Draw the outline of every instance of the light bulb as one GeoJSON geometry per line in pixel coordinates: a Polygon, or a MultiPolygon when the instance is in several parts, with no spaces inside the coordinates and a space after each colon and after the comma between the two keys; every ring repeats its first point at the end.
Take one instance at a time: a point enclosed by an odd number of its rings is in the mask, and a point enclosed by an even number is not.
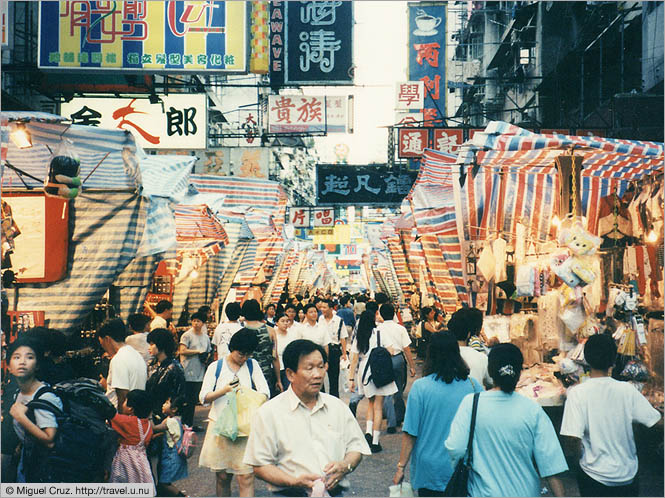
{"type": "Polygon", "coordinates": [[[656,231],[652,229],[648,234],[646,238],[646,240],[647,242],[652,244],[657,242],[658,240],[658,235],[656,231]]]}
{"type": "Polygon", "coordinates": [[[26,128],[24,124],[19,124],[11,131],[10,136],[11,140],[17,148],[22,149],[28,148],[32,147],[32,142],[30,134],[26,128]]]}

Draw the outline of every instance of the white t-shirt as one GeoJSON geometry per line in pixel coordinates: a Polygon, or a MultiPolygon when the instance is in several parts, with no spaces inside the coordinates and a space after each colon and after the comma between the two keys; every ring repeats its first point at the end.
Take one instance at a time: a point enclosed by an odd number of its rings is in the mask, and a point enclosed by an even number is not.
{"type": "Polygon", "coordinates": [[[467,364],[470,370],[470,376],[482,384],[482,382],[492,386],[492,381],[488,373],[488,357],[484,354],[468,346],[460,347],[460,354],[461,356],[467,364]]]}
{"type": "Polygon", "coordinates": [[[243,327],[239,322],[221,322],[216,328],[214,332],[212,342],[215,346],[219,357],[224,356],[229,353],[228,345],[232,336],[243,327]]]}
{"type": "Polygon", "coordinates": [[[141,333],[136,333],[129,336],[125,338],[125,343],[133,347],[143,358],[147,365],[151,361],[151,356],[148,351],[147,332],[143,332],[141,333]]]}
{"type": "Polygon", "coordinates": [[[319,318],[318,323],[320,327],[325,329],[329,338],[329,344],[340,344],[342,339],[348,339],[348,332],[341,317],[335,313],[334,313],[330,320],[327,320],[323,315],[319,318]]]}
{"type": "Polygon", "coordinates": [[[379,332],[380,330],[380,338],[381,346],[387,348],[389,347],[400,352],[411,344],[411,340],[405,327],[404,327],[393,320],[388,320],[376,325],[379,332]]]}
{"type": "Polygon", "coordinates": [[[301,338],[309,340],[323,347],[327,346],[331,342],[327,332],[327,328],[321,326],[320,327],[318,321],[315,325],[311,325],[306,321],[300,324],[300,328],[301,338]]]}
{"type": "Polygon", "coordinates": [[[151,322],[150,325],[150,331],[154,330],[158,328],[168,328],[167,321],[163,317],[159,316],[155,316],[151,322]]]}
{"type": "Polygon", "coordinates": [[[125,344],[117,352],[110,361],[108,377],[107,378],[107,390],[106,395],[116,408],[118,403],[116,389],[124,389],[130,391],[136,389],[145,390],[147,378],[147,367],[143,358],[132,346],[125,344]]]}
{"type": "Polygon", "coordinates": [[[632,425],[635,422],[651,427],[659,421],[661,415],[633,385],[607,377],[589,379],[581,384],[573,387],[568,391],[560,433],[566,436],[572,436],[582,440],[582,455],[580,461],[581,468],[593,479],[608,486],[628,485],[634,478],[638,469],[638,463],[632,425]]]}
{"type": "Polygon", "coordinates": [[[285,370],[283,359],[283,353],[286,347],[292,342],[298,339],[302,339],[302,335],[301,333],[299,324],[295,324],[288,328],[285,335],[283,335],[275,328],[275,334],[277,345],[277,352],[279,357],[279,361],[281,370],[285,370]]]}

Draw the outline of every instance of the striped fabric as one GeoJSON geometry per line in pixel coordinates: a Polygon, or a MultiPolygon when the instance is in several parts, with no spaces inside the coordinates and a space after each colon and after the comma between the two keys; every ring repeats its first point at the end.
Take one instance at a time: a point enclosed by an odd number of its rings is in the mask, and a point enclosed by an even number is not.
{"type": "MultiPolygon", "coordinates": [[[[44,310],[48,326],[69,334],[77,332],[84,318],[102,298],[107,290],[135,257],[142,237],[145,223],[147,200],[133,193],[83,193],[70,202],[70,216],[69,220],[71,236],[68,259],[70,265],[67,278],[57,282],[46,284],[22,284],[19,288],[17,310],[44,310]]],[[[10,303],[14,303],[15,289],[6,289],[10,303]]]]}
{"type": "Polygon", "coordinates": [[[117,277],[113,283],[113,287],[118,290],[111,293],[112,299],[114,295],[117,299],[111,301],[119,315],[123,320],[127,320],[129,315],[142,312],[144,303],[151,286],[153,275],[162,259],[164,258],[166,254],[163,253],[140,257],[135,258],[117,277]]]}
{"type": "Polygon", "coordinates": [[[207,239],[228,243],[228,237],[222,225],[212,214],[207,205],[184,205],[180,204],[175,206],[175,218],[177,239],[179,243],[179,247],[188,245],[186,243],[193,240],[207,239]]]}

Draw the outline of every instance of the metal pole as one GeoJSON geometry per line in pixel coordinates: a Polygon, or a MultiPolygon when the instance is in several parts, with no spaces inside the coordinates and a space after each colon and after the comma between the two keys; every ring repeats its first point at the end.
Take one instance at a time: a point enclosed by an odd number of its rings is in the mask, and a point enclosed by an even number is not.
{"type": "Polygon", "coordinates": [[[580,113],[579,118],[581,127],[584,126],[584,51],[581,54],[581,63],[580,86],[580,113]]]}
{"type": "Polygon", "coordinates": [[[620,28],[620,92],[623,93],[624,91],[624,24],[624,20],[622,18],[620,28]]]}
{"type": "Polygon", "coordinates": [[[603,41],[602,38],[599,42],[599,106],[602,102],[602,93],[603,71],[603,41]]]}

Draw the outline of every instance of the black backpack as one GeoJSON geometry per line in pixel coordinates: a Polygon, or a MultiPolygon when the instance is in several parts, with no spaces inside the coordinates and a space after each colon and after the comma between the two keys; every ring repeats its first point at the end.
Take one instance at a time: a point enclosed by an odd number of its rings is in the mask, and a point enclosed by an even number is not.
{"type": "Polygon", "coordinates": [[[369,357],[363,373],[362,379],[363,385],[367,385],[371,380],[377,388],[387,385],[395,380],[392,362],[392,358],[390,352],[385,348],[381,346],[380,335],[380,331],[377,329],[377,346],[370,351],[369,357]],[[368,369],[372,370],[367,380],[368,369]]]}
{"type": "Polygon", "coordinates": [[[58,425],[53,448],[47,448],[37,442],[34,438],[26,437],[24,449],[24,469],[27,482],[63,482],[67,483],[86,482],[104,482],[104,470],[109,470],[117,447],[117,434],[105,423],[116,415],[116,410],[99,383],[90,379],[81,378],[59,383],[51,387],[42,387],[27,405],[29,418],[34,421],[34,409],[47,410],[55,414],[58,425]],[[53,392],[62,400],[63,410],[46,400],[38,398],[45,392],[53,392]]]}

